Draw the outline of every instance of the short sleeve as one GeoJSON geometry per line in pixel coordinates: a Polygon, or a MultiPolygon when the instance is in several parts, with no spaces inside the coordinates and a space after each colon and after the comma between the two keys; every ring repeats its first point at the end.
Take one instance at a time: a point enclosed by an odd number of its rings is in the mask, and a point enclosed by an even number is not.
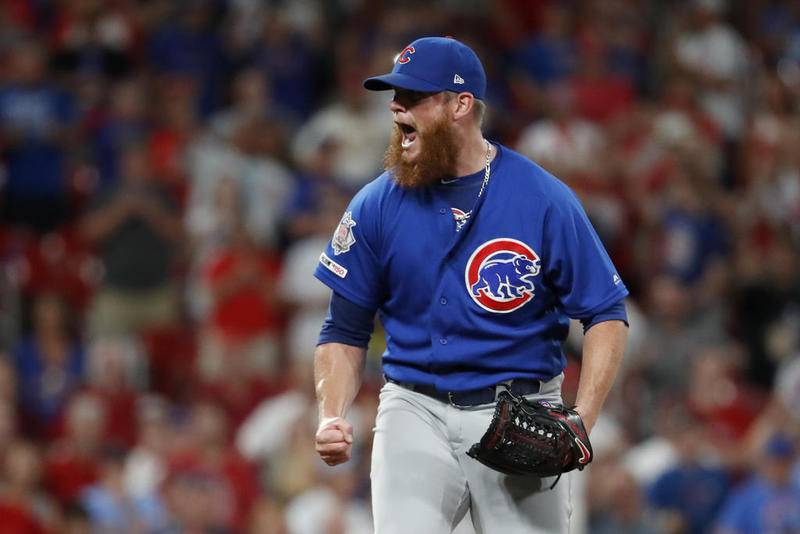
{"type": "Polygon", "coordinates": [[[542,260],[545,278],[551,286],[564,312],[571,318],[585,318],[604,310],[629,295],[609,256],[576,196],[564,186],[556,202],[551,205],[545,219],[544,252],[542,260]]]}
{"type": "Polygon", "coordinates": [[[326,249],[321,254],[314,275],[326,285],[359,306],[370,309],[378,309],[383,294],[381,248],[379,191],[375,181],[363,188],[352,200],[335,229],[326,249]]]}

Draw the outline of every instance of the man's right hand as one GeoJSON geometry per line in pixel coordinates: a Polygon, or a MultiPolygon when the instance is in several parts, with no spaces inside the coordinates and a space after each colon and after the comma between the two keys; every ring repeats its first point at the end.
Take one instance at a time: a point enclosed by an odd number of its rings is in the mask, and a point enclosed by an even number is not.
{"type": "Polygon", "coordinates": [[[332,466],[340,464],[349,460],[351,456],[353,438],[352,433],[352,425],[344,419],[340,417],[323,419],[320,423],[315,438],[316,450],[320,456],[328,465],[332,466]]]}

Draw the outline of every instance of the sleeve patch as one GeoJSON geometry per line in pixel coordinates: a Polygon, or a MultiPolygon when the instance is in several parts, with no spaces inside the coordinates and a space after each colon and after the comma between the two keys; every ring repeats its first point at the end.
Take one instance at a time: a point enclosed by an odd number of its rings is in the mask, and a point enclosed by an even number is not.
{"type": "Polygon", "coordinates": [[[352,218],[352,212],[349,211],[345,213],[333,234],[332,241],[332,248],[335,256],[349,251],[352,246],[356,242],[352,228],[357,224],[352,218]]]}
{"type": "Polygon", "coordinates": [[[336,262],[329,258],[325,252],[323,252],[320,257],[320,262],[323,266],[329,270],[337,276],[344,279],[348,273],[347,269],[336,262]]]}

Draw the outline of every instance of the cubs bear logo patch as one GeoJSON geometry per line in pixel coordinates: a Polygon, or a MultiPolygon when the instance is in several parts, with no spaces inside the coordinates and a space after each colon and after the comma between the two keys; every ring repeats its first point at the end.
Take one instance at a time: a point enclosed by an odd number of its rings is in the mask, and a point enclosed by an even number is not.
{"type": "Polygon", "coordinates": [[[346,212],[334,232],[332,239],[332,248],[335,255],[339,255],[350,250],[351,246],[356,243],[352,228],[358,224],[352,219],[352,212],[346,212]]]}
{"type": "Polygon", "coordinates": [[[483,243],[474,251],[467,263],[465,271],[465,280],[466,288],[471,298],[484,309],[496,313],[508,313],[516,310],[523,306],[533,298],[535,289],[532,279],[540,273],[540,258],[529,246],[522,242],[511,238],[498,238],[483,243]]]}

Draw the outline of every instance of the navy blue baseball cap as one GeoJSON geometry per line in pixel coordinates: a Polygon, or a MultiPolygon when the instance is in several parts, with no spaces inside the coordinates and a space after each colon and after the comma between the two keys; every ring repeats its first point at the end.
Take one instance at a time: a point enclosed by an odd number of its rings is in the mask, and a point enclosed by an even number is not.
{"type": "Polygon", "coordinates": [[[486,91],[486,77],[484,69],[478,57],[471,48],[457,40],[449,37],[423,37],[406,46],[398,56],[391,73],[369,78],[362,83],[366,89],[376,91],[388,90],[396,88],[425,92],[438,92],[447,91],[472,93],[476,99],[483,99],[486,91]]]}

